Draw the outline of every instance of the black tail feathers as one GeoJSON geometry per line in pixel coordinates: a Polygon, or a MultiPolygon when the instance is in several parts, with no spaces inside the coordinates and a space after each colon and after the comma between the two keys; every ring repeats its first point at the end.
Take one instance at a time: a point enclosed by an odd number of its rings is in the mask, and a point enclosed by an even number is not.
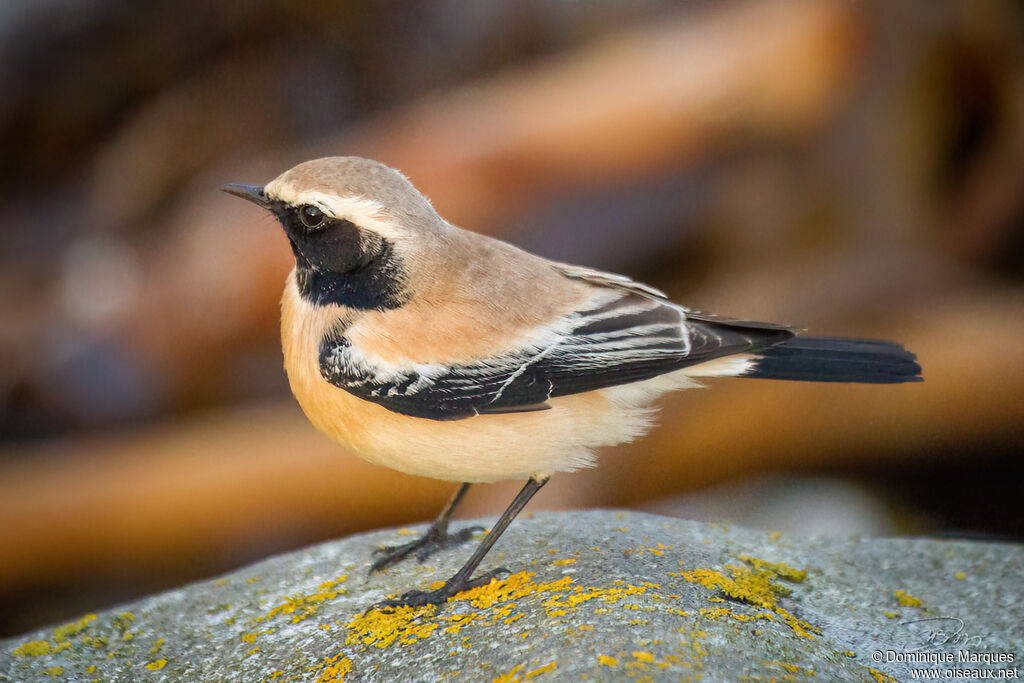
{"type": "Polygon", "coordinates": [[[889,341],[836,338],[796,337],[758,352],[759,360],[743,376],[759,378],[822,382],[897,383],[921,381],[921,367],[916,361],[916,356],[898,344],[889,341]]]}

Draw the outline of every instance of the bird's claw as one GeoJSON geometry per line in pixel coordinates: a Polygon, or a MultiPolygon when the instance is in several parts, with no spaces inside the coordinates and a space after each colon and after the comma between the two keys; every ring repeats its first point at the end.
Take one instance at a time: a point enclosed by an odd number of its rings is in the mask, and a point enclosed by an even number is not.
{"type": "Polygon", "coordinates": [[[418,561],[422,563],[429,557],[441,549],[463,543],[471,539],[473,534],[485,528],[480,526],[471,526],[450,534],[443,534],[437,531],[436,527],[432,527],[422,536],[411,542],[396,546],[384,546],[373,549],[373,554],[382,556],[370,566],[370,573],[376,572],[401,561],[411,554],[415,552],[418,561]]]}
{"type": "Polygon", "coordinates": [[[493,579],[510,573],[508,569],[501,567],[471,579],[462,579],[457,576],[451,579],[438,589],[431,591],[410,591],[395,599],[389,599],[378,602],[369,608],[366,613],[375,610],[387,613],[393,612],[400,607],[410,607],[414,608],[430,605],[436,605],[439,609],[452,597],[464,591],[486,585],[493,579]]]}

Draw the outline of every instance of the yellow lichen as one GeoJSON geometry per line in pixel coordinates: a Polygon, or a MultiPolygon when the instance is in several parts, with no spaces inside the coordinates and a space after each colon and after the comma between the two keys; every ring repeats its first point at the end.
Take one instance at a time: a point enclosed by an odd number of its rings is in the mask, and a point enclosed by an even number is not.
{"type": "Polygon", "coordinates": [[[556,566],[560,566],[569,565],[574,563],[578,560],[575,558],[567,558],[563,559],[555,560],[552,564],[556,566]]]}
{"type": "Polygon", "coordinates": [[[106,647],[108,643],[107,638],[103,636],[81,636],[81,642],[86,645],[96,649],[101,649],[106,647]]]}
{"type": "Polygon", "coordinates": [[[48,641],[29,641],[14,649],[11,655],[18,656],[43,656],[51,653],[52,647],[48,641]]]}
{"type": "Polygon", "coordinates": [[[439,620],[453,622],[452,625],[444,629],[447,632],[453,634],[457,634],[461,629],[474,621],[479,615],[472,613],[465,613],[467,614],[445,615],[441,616],[439,620]]]}
{"type": "Polygon", "coordinates": [[[60,666],[55,666],[45,670],[44,674],[55,678],[64,674],[64,669],[60,666]]]}
{"type": "Polygon", "coordinates": [[[876,683],[897,683],[897,680],[891,676],[874,668],[864,667],[872,677],[876,683]]]}
{"type": "MultiPolygon", "coordinates": [[[[683,664],[682,660],[678,657],[674,655],[667,655],[660,660],[652,653],[645,651],[633,651],[632,654],[634,661],[625,664],[625,668],[635,671],[647,671],[651,670],[651,665],[664,669],[669,668],[670,666],[683,664]]],[[[628,674],[632,677],[634,673],[628,674]]]]}
{"type": "Polygon", "coordinates": [[[436,611],[435,606],[429,606],[414,608],[400,605],[389,612],[373,609],[352,619],[347,626],[351,632],[346,640],[346,645],[359,642],[385,649],[397,640],[400,644],[410,644],[427,637],[440,625],[436,623],[420,623],[419,618],[425,616],[432,616],[436,611]]]}
{"type": "Polygon", "coordinates": [[[794,675],[799,675],[809,677],[814,677],[818,675],[815,669],[785,662],[778,660],[761,660],[761,664],[766,667],[780,669],[787,672],[790,675],[783,678],[790,679],[794,675]]]}
{"type": "Polygon", "coordinates": [[[501,619],[508,616],[512,614],[516,607],[516,603],[510,602],[505,605],[499,609],[494,613],[495,619],[501,619]]]}
{"type": "Polygon", "coordinates": [[[850,650],[845,650],[840,652],[841,655],[845,657],[852,658],[856,658],[856,653],[850,650]]]}
{"type": "Polygon", "coordinates": [[[702,569],[696,569],[690,572],[680,572],[679,575],[687,581],[701,585],[706,588],[719,591],[727,596],[763,609],[772,609],[776,606],[775,593],[771,587],[771,578],[767,575],[751,571],[747,568],[730,565],[725,566],[732,574],[731,578],[716,570],[702,569]]]}
{"type": "Polygon", "coordinates": [[[923,608],[923,602],[919,599],[911,595],[906,591],[901,589],[893,590],[893,594],[900,606],[907,607],[923,608]]]}
{"type": "Polygon", "coordinates": [[[274,633],[274,629],[267,629],[265,630],[246,633],[241,636],[241,641],[248,643],[254,643],[260,635],[270,634],[274,633]]]}
{"type": "Polygon", "coordinates": [[[557,667],[557,661],[550,661],[548,664],[541,666],[526,673],[526,678],[532,678],[554,671],[557,667]]]}
{"type": "Polygon", "coordinates": [[[599,654],[597,657],[599,663],[605,666],[613,667],[619,665],[619,660],[615,657],[607,655],[599,654]]]}
{"type": "Polygon", "coordinates": [[[887,610],[882,610],[883,615],[890,619],[893,619],[901,617],[901,613],[893,611],[887,610]]]}
{"type": "Polygon", "coordinates": [[[492,683],[514,683],[519,681],[518,672],[523,669],[523,665],[515,665],[508,673],[497,676],[492,679],[492,683]]]}
{"type": "Polygon", "coordinates": [[[77,621],[71,622],[55,628],[53,633],[55,641],[64,641],[86,629],[90,623],[97,619],[97,614],[87,614],[77,621]]]}
{"type": "Polygon", "coordinates": [[[790,590],[774,581],[778,578],[800,581],[806,573],[778,563],[771,563],[746,556],[740,557],[754,568],[741,565],[725,565],[731,576],[727,576],[719,571],[706,569],[678,572],[679,576],[692,583],[696,583],[709,589],[719,591],[729,597],[778,615],[799,636],[812,638],[821,631],[809,623],[794,616],[777,602],[777,595],[787,595],[790,590]]]}
{"type": "Polygon", "coordinates": [[[966,578],[966,573],[962,571],[959,571],[954,574],[954,578],[960,580],[962,580],[966,578]]]}
{"type": "Polygon", "coordinates": [[[467,601],[477,608],[487,608],[499,602],[519,599],[529,595],[541,592],[562,591],[567,589],[572,583],[571,577],[565,577],[555,581],[544,583],[534,583],[531,578],[536,574],[529,572],[520,572],[511,575],[502,580],[492,579],[488,584],[462,592],[450,599],[454,601],[467,601]]]}
{"type": "Polygon", "coordinates": [[[606,603],[613,604],[627,596],[645,593],[647,590],[647,586],[637,586],[630,585],[623,587],[606,588],[580,587],[574,587],[572,592],[567,595],[551,598],[545,602],[544,606],[550,609],[565,608],[574,608],[583,603],[595,599],[600,599],[606,603]]]}
{"type": "Polygon", "coordinates": [[[256,648],[252,648],[245,653],[244,657],[248,657],[257,653],[261,651],[261,647],[254,647],[256,648]]]}
{"type": "Polygon", "coordinates": [[[760,612],[750,615],[738,613],[728,608],[701,608],[699,611],[700,615],[712,620],[716,620],[721,617],[728,617],[740,622],[748,622],[760,619],[774,621],[774,614],[770,612],[760,612]]]}
{"type": "Polygon", "coordinates": [[[292,623],[297,623],[316,613],[320,606],[325,601],[334,599],[346,590],[337,586],[347,579],[347,575],[342,575],[337,578],[321,583],[316,592],[306,595],[285,596],[284,601],[265,615],[258,617],[255,621],[264,621],[281,614],[290,615],[292,623]]]}
{"type": "MultiPolygon", "coordinates": [[[[467,602],[483,612],[461,612],[438,615],[438,610],[432,606],[418,608],[400,607],[386,611],[373,609],[350,620],[346,625],[349,632],[345,644],[360,644],[384,648],[394,644],[407,645],[428,637],[439,629],[450,634],[456,634],[467,626],[489,626],[501,622],[509,625],[526,615],[515,612],[515,601],[528,596],[545,592],[558,594],[543,602],[549,617],[564,616],[579,605],[590,600],[600,600],[607,604],[617,603],[627,596],[642,594],[653,588],[659,588],[658,584],[648,583],[638,586],[629,585],[620,580],[612,582],[613,587],[575,586],[571,577],[567,576],[552,582],[533,582],[534,572],[519,572],[501,580],[492,579],[488,584],[462,592],[449,599],[450,603],[467,602]]],[[[622,607],[648,611],[658,611],[658,607],[629,604],[622,607]]],[[[516,633],[522,638],[529,637],[531,630],[516,633]]],[[[609,612],[604,607],[592,610],[597,614],[609,612]]]]}
{"type": "Polygon", "coordinates": [[[145,665],[146,670],[156,671],[160,670],[164,668],[169,661],[165,659],[158,659],[145,665]]]}
{"type": "Polygon", "coordinates": [[[352,670],[352,664],[349,658],[343,657],[340,653],[324,660],[323,666],[317,679],[317,683],[343,683],[346,677],[352,670]]]}
{"type": "Polygon", "coordinates": [[[802,582],[806,580],[807,574],[806,570],[799,570],[792,568],[781,562],[775,563],[756,558],[744,554],[740,554],[738,559],[752,566],[757,572],[766,572],[787,580],[795,582],[802,582]]]}
{"type": "Polygon", "coordinates": [[[149,650],[149,654],[155,654],[159,652],[161,648],[165,641],[162,637],[153,642],[153,644],[149,650]]]}
{"type": "Polygon", "coordinates": [[[94,673],[97,669],[96,665],[89,665],[84,672],[89,674],[94,673]]]}

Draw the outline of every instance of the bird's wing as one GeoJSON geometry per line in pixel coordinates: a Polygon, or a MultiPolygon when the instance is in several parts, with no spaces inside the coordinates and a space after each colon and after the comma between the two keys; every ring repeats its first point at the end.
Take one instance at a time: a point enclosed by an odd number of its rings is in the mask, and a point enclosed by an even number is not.
{"type": "Polygon", "coordinates": [[[481,414],[543,409],[548,399],[646,379],[718,357],[773,345],[793,336],[792,332],[781,326],[727,320],[688,311],[665,300],[652,289],[624,278],[601,285],[590,308],[564,315],[517,350],[459,365],[433,363],[398,365],[380,362],[356,347],[343,336],[326,336],[320,344],[320,370],[329,383],[398,413],[436,420],[460,419],[481,414]]]}

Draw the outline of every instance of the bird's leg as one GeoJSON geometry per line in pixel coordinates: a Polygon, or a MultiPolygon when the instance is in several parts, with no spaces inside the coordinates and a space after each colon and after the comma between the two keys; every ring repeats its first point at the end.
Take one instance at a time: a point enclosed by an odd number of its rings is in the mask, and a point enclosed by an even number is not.
{"type": "Polygon", "coordinates": [[[383,546],[374,550],[374,554],[382,555],[371,565],[370,574],[402,560],[414,552],[421,563],[432,554],[445,547],[463,543],[471,538],[472,534],[484,528],[479,526],[468,527],[453,534],[448,534],[448,526],[454,510],[470,487],[470,483],[463,483],[453,494],[426,532],[419,538],[408,543],[396,546],[383,546]]]}
{"type": "Polygon", "coordinates": [[[505,511],[462,568],[439,589],[432,591],[411,591],[396,599],[382,601],[370,609],[384,609],[405,606],[413,607],[431,604],[443,604],[451,597],[465,590],[487,584],[495,575],[509,572],[503,568],[493,570],[475,578],[470,578],[484,557],[508,526],[533,496],[548,481],[547,477],[540,480],[531,478],[505,511]]]}

